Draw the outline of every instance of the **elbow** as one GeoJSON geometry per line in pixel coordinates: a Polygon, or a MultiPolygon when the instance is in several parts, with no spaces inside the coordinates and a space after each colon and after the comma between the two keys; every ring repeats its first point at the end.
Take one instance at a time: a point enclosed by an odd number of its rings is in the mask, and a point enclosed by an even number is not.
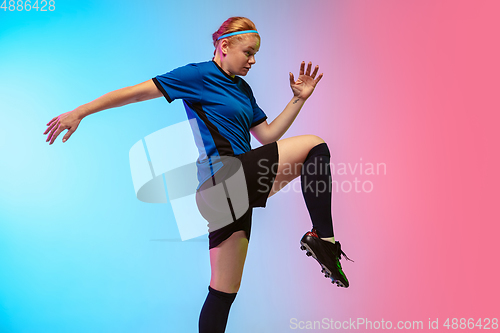
{"type": "Polygon", "coordinates": [[[266,144],[274,142],[279,140],[283,135],[283,132],[282,134],[276,133],[272,133],[272,131],[269,131],[267,137],[266,135],[266,139],[264,140],[266,143],[266,144]]]}
{"type": "Polygon", "coordinates": [[[267,122],[258,125],[250,130],[253,136],[263,145],[265,145],[276,141],[279,140],[282,135],[283,134],[276,133],[267,122]]]}
{"type": "Polygon", "coordinates": [[[258,141],[263,145],[265,145],[279,140],[281,138],[279,137],[270,137],[266,138],[258,141]]]}

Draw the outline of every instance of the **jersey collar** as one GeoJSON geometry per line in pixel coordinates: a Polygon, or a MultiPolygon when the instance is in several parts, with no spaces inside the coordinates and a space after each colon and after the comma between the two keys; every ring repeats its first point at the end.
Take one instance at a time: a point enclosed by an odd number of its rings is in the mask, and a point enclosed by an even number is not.
{"type": "Polygon", "coordinates": [[[233,78],[224,71],[214,60],[214,58],[212,58],[212,61],[221,72],[229,79],[234,83],[237,83],[237,76],[236,76],[233,78]]]}

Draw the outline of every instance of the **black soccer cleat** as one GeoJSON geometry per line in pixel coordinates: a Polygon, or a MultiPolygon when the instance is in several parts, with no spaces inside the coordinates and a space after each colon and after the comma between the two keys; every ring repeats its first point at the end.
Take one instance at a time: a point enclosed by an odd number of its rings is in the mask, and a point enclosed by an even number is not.
{"type": "Polygon", "coordinates": [[[306,255],[311,256],[323,267],[321,272],[325,274],[325,277],[331,279],[332,283],[336,283],[338,287],[349,287],[349,282],[343,271],[340,263],[341,255],[343,255],[345,259],[350,260],[341,249],[341,244],[337,241],[334,243],[320,239],[317,234],[316,230],[312,229],[311,231],[306,233],[302,238],[300,242],[301,244],[301,250],[306,250],[306,255]]]}

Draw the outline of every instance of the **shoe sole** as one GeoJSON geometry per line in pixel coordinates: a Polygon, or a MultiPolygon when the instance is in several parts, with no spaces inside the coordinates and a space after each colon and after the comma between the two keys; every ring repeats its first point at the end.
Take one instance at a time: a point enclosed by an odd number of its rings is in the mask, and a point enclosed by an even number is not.
{"type": "Polygon", "coordinates": [[[334,278],[330,270],[319,261],[316,256],[314,252],[307,244],[301,241],[300,243],[301,245],[301,250],[305,250],[307,256],[311,256],[313,258],[319,263],[322,268],[321,272],[324,273],[326,278],[330,278],[332,281],[332,283],[337,285],[337,287],[347,288],[341,281],[334,278]]]}

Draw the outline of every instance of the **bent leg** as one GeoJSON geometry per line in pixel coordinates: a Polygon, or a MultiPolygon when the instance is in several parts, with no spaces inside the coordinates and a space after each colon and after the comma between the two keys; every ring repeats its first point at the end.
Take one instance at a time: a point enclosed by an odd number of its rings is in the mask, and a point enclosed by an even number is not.
{"type": "Polygon", "coordinates": [[[328,238],[333,242],[333,222],[331,214],[331,193],[332,185],[330,165],[330,153],[327,144],[319,137],[312,135],[305,135],[285,139],[278,141],[279,162],[278,171],[274,184],[269,196],[272,196],[291,181],[300,175],[302,192],[308,210],[312,221],[313,227],[322,238],[328,238]]]}
{"type": "Polygon", "coordinates": [[[312,148],[324,142],[320,137],[313,135],[301,135],[277,141],[279,156],[279,165],[277,174],[271,190],[268,197],[270,197],[279,191],[294,179],[301,175],[302,166],[312,148]]]}

